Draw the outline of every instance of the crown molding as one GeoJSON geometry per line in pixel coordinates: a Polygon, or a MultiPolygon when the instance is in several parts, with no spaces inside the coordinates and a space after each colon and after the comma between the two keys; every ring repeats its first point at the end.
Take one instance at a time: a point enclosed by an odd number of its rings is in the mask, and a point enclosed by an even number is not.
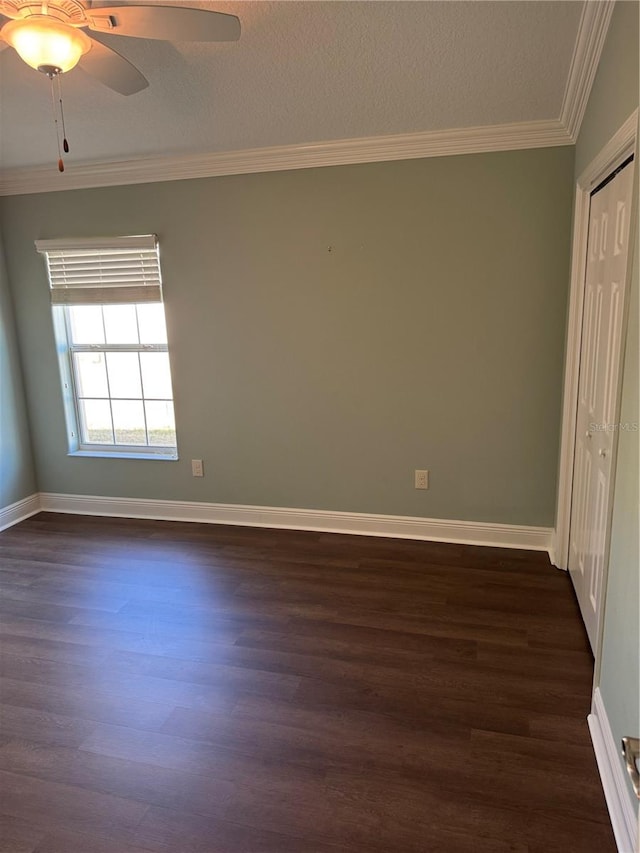
{"type": "Polygon", "coordinates": [[[565,129],[572,143],[577,140],[597,70],[616,0],[589,0],[584,4],[561,109],[560,122],[565,129]]]}
{"type": "Polygon", "coordinates": [[[62,175],[53,165],[7,170],[0,175],[0,195],[13,195],[220,176],[364,163],[570,145],[572,141],[559,120],[543,120],[457,129],[350,139],[234,151],[164,156],[107,162],[70,164],[62,175]]]}

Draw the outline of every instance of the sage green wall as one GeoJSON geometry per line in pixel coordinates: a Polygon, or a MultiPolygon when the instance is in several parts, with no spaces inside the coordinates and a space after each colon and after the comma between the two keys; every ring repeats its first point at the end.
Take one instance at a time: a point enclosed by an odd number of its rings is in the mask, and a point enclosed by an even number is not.
{"type": "Polygon", "coordinates": [[[616,0],[605,44],[576,145],[576,176],[580,175],[616,131],[637,107],[639,102],[638,38],[640,5],[637,0],[616,0]]]}
{"type": "MultiPolygon", "coordinates": [[[[640,736],[640,681],[639,502],[638,493],[640,432],[620,430],[615,487],[611,548],[605,608],[603,641],[599,685],[616,744],[623,735],[640,736]]],[[[576,175],[580,174],[639,104],[639,3],[617,0],[608,34],[576,148],[576,175]]],[[[638,338],[638,285],[640,270],[636,233],[636,246],[633,265],[628,334],[623,373],[621,423],[638,424],[639,343],[638,338]]],[[[632,802],[636,802],[629,779],[624,771],[632,802]]],[[[636,205],[638,190],[638,164],[636,164],[636,205]]]]}
{"type": "MultiPolygon", "coordinates": [[[[628,428],[620,430],[617,462],[611,545],[600,678],[600,689],[617,745],[623,735],[640,736],[640,547],[639,510],[640,434],[637,430],[640,423],[639,390],[639,311],[638,254],[636,250],[634,281],[632,287],[620,422],[628,428]]],[[[626,772],[631,798],[635,801],[626,772]]]]}
{"type": "Polygon", "coordinates": [[[42,491],[282,506],[551,526],[554,517],[574,151],[567,147],[227,177],[6,198],[1,206],[24,359],[38,475],[42,491]],[[33,244],[36,238],[147,233],[159,234],[175,394],[179,462],[68,458],[44,265],[33,244]],[[431,469],[430,491],[413,489],[414,468],[431,469]],[[205,478],[191,478],[190,458],[204,459],[205,478]]]}
{"type": "Polygon", "coordinates": [[[21,367],[15,333],[14,311],[6,273],[3,249],[0,241],[0,510],[36,492],[36,483],[33,465],[23,386],[21,367]]]}

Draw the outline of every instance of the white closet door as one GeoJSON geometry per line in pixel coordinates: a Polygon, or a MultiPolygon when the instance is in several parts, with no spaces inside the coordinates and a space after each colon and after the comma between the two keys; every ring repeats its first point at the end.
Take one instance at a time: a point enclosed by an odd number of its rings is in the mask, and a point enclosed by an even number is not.
{"type": "Polygon", "coordinates": [[[608,183],[591,197],[583,319],[569,552],[569,569],[592,648],[595,653],[604,591],[604,573],[611,499],[612,455],[616,444],[618,425],[613,422],[616,415],[625,283],[628,259],[629,225],[634,166],[633,162],[627,165],[608,183]]]}

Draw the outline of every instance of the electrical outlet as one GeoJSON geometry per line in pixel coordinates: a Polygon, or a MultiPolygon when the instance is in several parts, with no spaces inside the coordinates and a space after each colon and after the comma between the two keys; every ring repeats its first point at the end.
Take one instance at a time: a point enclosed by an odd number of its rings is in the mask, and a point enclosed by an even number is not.
{"type": "Polygon", "coordinates": [[[416,469],[414,473],[414,485],[415,489],[425,490],[429,488],[429,471],[416,469]]]}
{"type": "Polygon", "coordinates": [[[203,461],[200,459],[191,459],[192,471],[192,477],[204,477],[203,465],[203,461]]]}

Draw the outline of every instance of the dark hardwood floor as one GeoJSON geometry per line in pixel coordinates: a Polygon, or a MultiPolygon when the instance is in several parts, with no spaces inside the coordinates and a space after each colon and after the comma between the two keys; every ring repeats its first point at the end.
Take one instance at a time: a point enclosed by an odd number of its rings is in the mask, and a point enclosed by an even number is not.
{"type": "Polygon", "coordinates": [[[544,553],[301,532],[41,514],[1,533],[0,850],[6,853],[370,853],[592,853],[616,850],[586,724],[590,704],[592,660],[567,575],[551,568],[544,553]]]}

